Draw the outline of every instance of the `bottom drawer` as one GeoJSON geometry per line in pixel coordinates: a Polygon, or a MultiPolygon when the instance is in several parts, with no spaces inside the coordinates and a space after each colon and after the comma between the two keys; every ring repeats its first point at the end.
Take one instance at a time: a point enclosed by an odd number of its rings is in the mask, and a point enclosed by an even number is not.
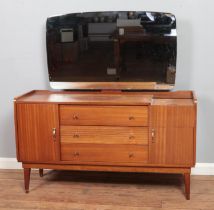
{"type": "Polygon", "coordinates": [[[110,145],[96,144],[78,144],[62,143],[61,146],[61,159],[62,161],[83,162],[107,162],[111,163],[120,162],[135,163],[133,162],[140,163],[146,163],[148,160],[148,146],[136,145],[115,145],[108,144],[110,145]]]}

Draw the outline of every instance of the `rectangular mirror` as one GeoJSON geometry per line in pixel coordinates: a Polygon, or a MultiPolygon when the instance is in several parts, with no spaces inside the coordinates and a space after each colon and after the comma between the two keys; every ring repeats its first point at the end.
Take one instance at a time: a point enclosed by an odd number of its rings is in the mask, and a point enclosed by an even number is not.
{"type": "Polygon", "coordinates": [[[167,90],[172,89],[175,83],[176,69],[177,37],[175,16],[169,13],[138,11],[115,11],[113,12],[95,12],[75,13],[51,17],[48,18],[46,27],[48,67],[50,84],[52,88],[57,89],[125,89],[153,90],[160,89],[167,90]]]}

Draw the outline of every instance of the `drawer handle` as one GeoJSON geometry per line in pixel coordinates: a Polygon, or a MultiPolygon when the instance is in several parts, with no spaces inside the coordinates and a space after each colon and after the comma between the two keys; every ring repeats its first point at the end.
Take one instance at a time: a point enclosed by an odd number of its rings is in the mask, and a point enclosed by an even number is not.
{"type": "Polygon", "coordinates": [[[73,138],[79,138],[79,134],[75,134],[74,133],[73,138]]]}
{"type": "Polygon", "coordinates": [[[129,155],[129,158],[133,158],[134,156],[133,152],[132,154],[131,152],[129,155]]]}
{"type": "Polygon", "coordinates": [[[132,115],[131,117],[130,115],[129,120],[134,120],[135,119],[132,115]]]}
{"type": "Polygon", "coordinates": [[[72,154],[76,157],[79,156],[79,152],[74,152],[74,154],[72,154]]]}
{"type": "Polygon", "coordinates": [[[130,135],[129,138],[131,140],[135,138],[134,136],[130,135]]]}
{"type": "Polygon", "coordinates": [[[78,116],[74,115],[73,118],[73,120],[78,120],[79,119],[78,116]]]}

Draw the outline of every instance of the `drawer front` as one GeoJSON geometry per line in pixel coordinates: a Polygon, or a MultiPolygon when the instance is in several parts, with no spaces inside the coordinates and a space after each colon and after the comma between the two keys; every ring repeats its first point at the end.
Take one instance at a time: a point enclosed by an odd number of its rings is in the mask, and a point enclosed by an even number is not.
{"type": "Polygon", "coordinates": [[[61,126],[60,131],[61,139],[61,143],[84,143],[105,144],[131,144],[148,145],[148,127],[123,127],[103,126],[61,126]]]}
{"type": "Polygon", "coordinates": [[[148,107],[146,106],[81,106],[65,105],[61,105],[60,108],[60,121],[61,125],[108,125],[129,126],[148,126],[148,107]]]}
{"type": "Polygon", "coordinates": [[[106,145],[98,144],[76,144],[62,143],[61,146],[61,160],[64,161],[80,162],[93,162],[93,164],[97,162],[119,163],[146,163],[148,160],[148,146],[132,145],[112,145],[104,144],[106,145]]]}

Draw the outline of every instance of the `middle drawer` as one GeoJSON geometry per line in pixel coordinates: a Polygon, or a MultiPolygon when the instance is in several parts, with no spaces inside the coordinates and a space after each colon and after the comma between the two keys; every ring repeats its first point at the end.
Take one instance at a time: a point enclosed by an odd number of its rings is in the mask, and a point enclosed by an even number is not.
{"type": "Polygon", "coordinates": [[[148,127],[123,127],[103,126],[61,126],[60,129],[61,142],[64,143],[83,143],[104,144],[133,144],[148,145],[148,127]]]}

